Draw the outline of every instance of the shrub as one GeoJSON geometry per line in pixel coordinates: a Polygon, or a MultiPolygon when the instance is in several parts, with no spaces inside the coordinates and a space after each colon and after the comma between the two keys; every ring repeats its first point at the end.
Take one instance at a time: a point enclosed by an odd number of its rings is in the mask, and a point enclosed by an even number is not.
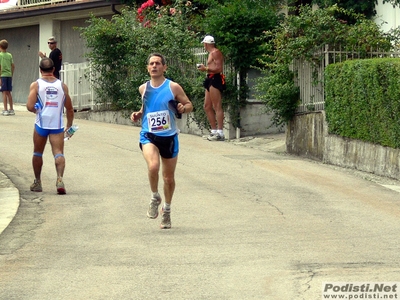
{"type": "Polygon", "coordinates": [[[285,124],[293,118],[300,98],[300,93],[299,88],[294,85],[294,79],[293,81],[294,74],[289,70],[288,66],[282,65],[263,72],[265,77],[258,78],[256,86],[256,91],[258,98],[266,104],[266,113],[272,113],[272,124],[278,126],[285,124]]]}
{"type": "Polygon", "coordinates": [[[166,77],[180,83],[190,97],[193,90],[194,83],[192,74],[188,74],[190,68],[184,66],[194,66],[195,61],[191,49],[196,41],[194,35],[187,31],[182,20],[181,14],[169,15],[166,8],[161,11],[152,11],[146,15],[146,19],[141,23],[135,10],[124,10],[121,15],[114,15],[111,20],[91,17],[88,26],[80,29],[90,51],[87,56],[91,63],[94,81],[92,83],[98,97],[98,103],[112,103],[112,108],[117,110],[122,109],[136,110],[142,106],[138,87],[149,78],[146,67],[148,55],[153,52],[160,52],[166,57],[168,66],[166,77]]]}
{"type": "Polygon", "coordinates": [[[400,148],[400,88],[399,84],[400,78],[400,59],[390,58],[378,58],[376,59],[368,59],[349,61],[342,63],[329,65],[326,69],[325,74],[325,92],[326,96],[325,105],[326,117],[329,127],[329,132],[335,134],[346,137],[357,139],[395,148],[400,148]]]}
{"type": "MultiPolygon", "coordinates": [[[[280,83],[277,87],[270,87],[277,79],[276,75],[288,71],[288,67],[294,60],[298,60],[310,63],[313,68],[313,84],[317,85],[319,81],[317,71],[324,58],[325,52],[320,50],[327,45],[333,48],[337,45],[343,51],[357,51],[361,57],[366,57],[369,52],[378,50],[389,51],[397,40],[398,35],[394,32],[385,33],[371,20],[366,19],[363,15],[353,13],[335,5],[324,9],[313,10],[311,6],[306,5],[301,7],[298,15],[289,15],[280,25],[277,29],[266,33],[270,39],[265,45],[267,55],[262,56],[263,69],[266,76],[258,81],[256,88],[261,96],[265,92],[264,100],[268,109],[274,111],[278,114],[282,114],[281,118],[274,118],[280,122],[290,120],[295,114],[298,102],[294,100],[296,94],[294,85],[288,82],[284,84],[280,83]],[[337,13],[347,15],[356,20],[355,24],[348,24],[337,18],[337,13]],[[279,111],[278,102],[283,105],[279,111]]],[[[294,77],[287,73],[286,81],[294,77]]],[[[278,82],[282,82],[285,78],[281,76],[278,82]]],[[[306,104],[312,99],[303,99],[306,104]]]]}

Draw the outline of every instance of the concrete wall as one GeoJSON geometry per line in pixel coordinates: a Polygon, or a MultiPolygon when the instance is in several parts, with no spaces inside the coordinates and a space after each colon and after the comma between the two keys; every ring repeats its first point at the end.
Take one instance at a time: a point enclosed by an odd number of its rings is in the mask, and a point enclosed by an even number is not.
{"type": "Polygon", "coordinates": [[[321,161],[328,164],[351,168],[395,179],[400,180],[400,150],[342,137],[328,133],[328,126],[325,120],[325,112],[317,112],[296,116],[294,120],[289,123],[286,135],[286,144],[287,152],[298,155],[321,161]]]}
{"type": "Polygon", "coordinates": [[[313,159],[322,161],[324,153],[324,114],[320,112],[318,113],[305,114],[297,116],[288,124],[286,134],[286,142],[287,152],[289,153],[307,157],[313,159]]]}
{"type": "Polygon", "coordinates": [[[241,119],[241,136],[251,136],[265,134],[286,132],[285,131],[286,126],[278,127],[272,125],[271,116],[270,114],[265,113],[265,104],[257,102],[249,102],[244,109],[242,109],[240,113],[241,119]]]}
{"type": "Polygon", "coordinates": [[[400,180],[400,150],[355,140],[348,139],[341,137],[332,135],[328,135],[325,139],[325,149],[324,162],[330,164],[351,168],[383,176],[400,180]]]}
{"type": "MultiPolygon", "coordinates": [[[[264,105],[259,103],[251,103],[245,107],[241,112],[241,116],[242,128],[239,132],[229,124],[229,115],[225,114],[224,134],[227,139],[231,139],[238,138],[237,135],[239,133],[241,137],[273,133],[278,133],[285,132],[285,127],[278,128],[273,126],[271,128],[271,116],[263,112],[264,105]]],[[[83,119],[100,122],[111,123],[133,126],[139,126],[140,124],[133,125],[129,118],[131,112],[123,111],[124,112],[102,111],[94,111],[75,112],[75,119],[83,119]]],[[[209,134],[208,130],[202,131],[191,118],[190,115],[184,114],[182,119],[177,120],[178,127],[181,131],[181,132],[200,136],[209,134]]]]}

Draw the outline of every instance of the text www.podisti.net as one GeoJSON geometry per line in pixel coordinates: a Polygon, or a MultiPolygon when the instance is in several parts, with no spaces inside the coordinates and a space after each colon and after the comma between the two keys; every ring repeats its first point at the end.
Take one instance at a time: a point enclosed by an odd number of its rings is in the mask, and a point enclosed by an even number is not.
{"type": "Polygon", "coordinates": [[[400,294],[398,290],[399,282],[355,282],[351,283],[347,282],[324,282],[322,285],[322,299],[400,299],[400,294]]]}

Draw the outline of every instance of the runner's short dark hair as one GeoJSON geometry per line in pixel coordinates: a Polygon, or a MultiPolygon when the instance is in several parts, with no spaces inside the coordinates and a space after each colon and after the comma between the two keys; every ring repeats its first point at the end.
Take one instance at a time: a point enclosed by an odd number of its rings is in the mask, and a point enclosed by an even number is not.
{"type": "Polygon", "coordinates": [[[41,59],[40,64],[39,66],[41,71],[48,72],[53,71],[54,65],[54,63],[51,58],[45,57],[41,59]]]}
{"type": "Polygon", "coordinates": [[[148,56],[147,61],[148,64],[149,62],[151,57],[156,56],[161,58],[162,65],[165,65],[166,64],[166,60],[164,56],[162,54],[158,53],[152,53],[148,56]]]}

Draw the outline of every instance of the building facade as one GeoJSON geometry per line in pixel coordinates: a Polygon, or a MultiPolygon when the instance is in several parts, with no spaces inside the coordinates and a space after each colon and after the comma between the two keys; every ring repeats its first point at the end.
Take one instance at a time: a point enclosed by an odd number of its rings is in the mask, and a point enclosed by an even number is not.
{"type": "Polygon", "coordinates": [[[58,42],[58,48],[62,51],[63,57],[63,63],[79,63],[85,61],[84,53],[86,52],[86,48],[85,43],[76,27],[83,27],[87,25],[85,22],[91,14],[101,17],[107,18],[111,18],[113,14],[118,13],[119,6],[115,2],[109,1],[83,0],[53,1],[19,0],[15,6],[10,7],[8,1],[4,7],[0,4],[0,39],[6,39],[9,43],[8,51],[13,55],[15,66],[15,72],[13,80],[13,99],[15,103],[26,103],[30,83],[38,78],[40,74],[38,66],[39,62],[38,50],[49,54],[49,49],[47,43],[49,37],[54,36],[58,42]]]}

